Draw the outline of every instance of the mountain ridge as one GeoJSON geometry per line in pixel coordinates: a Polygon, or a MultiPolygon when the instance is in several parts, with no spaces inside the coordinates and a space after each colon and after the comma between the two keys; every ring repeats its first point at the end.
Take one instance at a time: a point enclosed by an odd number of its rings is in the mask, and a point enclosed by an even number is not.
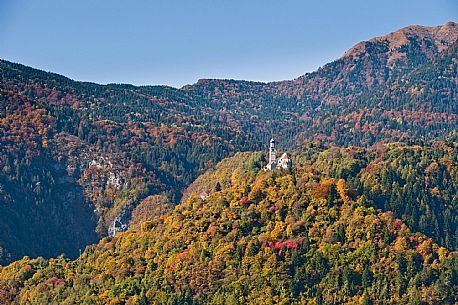
{"type": "MultiPolygon", "coordinates": [[[[349,48],[345,53],[335,60],[338,60],[351,55],[355,52],[360,50],[365,44],[372,42],[389,41],[389,38],[394,37],[399,37],[406,38],[407,34],[412,35],[416,35],[422,38],[434,38],[436,47],[438,45],[438,52],[442,52],[449,46],[458,39],[458,23],[451,21],[444,24],[436,26],[410,25],[392,32],[388,34],[362,41],[349,48]]],[[[151,85],[153,84],[136,85],[128,83],[110,83],[102,84],[91,81],[82,81],[73,79],[58,73],[37,68],[31,68],[38,72],[48,73],[52,75],[62,77],[68,80],[85,84],[91,84],[104,86],[117,85],[124,85],[138,87],[167,87],[173,89],[181,89],[204,82],[215,81],[237,81],[264,84],[273,84],[296,80],[318,71],[323,68],[326,64],[314,71],[304,73],[304,74],[291,79],[272,81],[255,81],[240,79],[236,79],[202,78],[191,84],[186,84],[180,87],[176,87],[168,85],[151,85]]],[[[30,68],[30,67],[20,63],[11,62],[6,59],[0,59],[1,60],[8,63],[30,68]]],[[[399,47],[406,43],[408,39],[405,39],[398,47],[399,47]]]]}

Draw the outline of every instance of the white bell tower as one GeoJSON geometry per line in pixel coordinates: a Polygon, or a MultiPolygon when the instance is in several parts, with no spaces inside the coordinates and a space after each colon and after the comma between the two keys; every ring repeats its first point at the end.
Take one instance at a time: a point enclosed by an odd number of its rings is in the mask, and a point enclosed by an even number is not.
{"type": "Polygon", "coordinates": [[[276,163],[275,147],[275,143],[274,139],[272,139],[270,140],[269,157],[269,164],[276,163]]]}

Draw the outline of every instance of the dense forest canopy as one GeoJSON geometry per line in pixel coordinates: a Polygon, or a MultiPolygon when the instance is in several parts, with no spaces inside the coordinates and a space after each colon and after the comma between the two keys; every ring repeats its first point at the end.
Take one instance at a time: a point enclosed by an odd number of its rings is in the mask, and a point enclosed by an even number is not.
{"type": "Polygon", "coordinates": [[[309,303],[415,304],[456,302],[458,233],[458,103],[458,25],[452,22],[436,27],[412,26],[357,44],[337,60],[293,80],[269,83],[232,80],[204,79],[182,88],[120,84],[103,85],[74,81],[63,76],[0,60],[0,266],[27,257],[0,269],[0,303],[174,304],[231,303],[309,303]],[[272,136],[283,150],[293,153],[295,166],[291,172],[260,172],[266,161],[263,152],[272,136]],[[128,231],[109,238],[103,238],[127,227],[128,231]]]}
{"type": "MultiPolygon", "coordinates": [[[[186,200],[164,215],[156,214],[133,229],[102,240],[98,245],[88,247],[76,261],[60,258],[48,260],[24,258],[0,270],[0,295],[2,303],[107,304],[289,304],[294,302],[305,304],[451,304],[456,301],[456,285],[458,281],[458,255],[437,244],[427,235],[412,232],[393,212],[384,212],[377,208],[378,192],[387,192],[388,181],[382,182],[383,178],[370,176],[372,170],[390,159],[408,163],[408,155],[423,154],[423,163],[434,164],[427,154],[441,154],[445,148],[418,151],[418,147],[384,146],[384,152],[367,151],[357,148],[324,150],[310,149],[297,156],[293,171],[260,171],[263,162],[261,153],[239,153],[219,164],[216,170],[199,177],[186,200]],[[207,190],[208,197],[201,199],[200,190],[207,190]],[[329,154],[336,156],[330,164],[329,154]]],[[[456,188],[439,183],[433,193],[456,193],[456,188]]],[[[409,195],[392,190],[391,196],[409,205],[409,195]]],[[[428,179],[438,182],[444,173],[428,172],[428,179]]],[[[435,207],[430,201],[418,209],[435,207]]],[[[392,169],[403,173],[404,167],[392,169]]]]}

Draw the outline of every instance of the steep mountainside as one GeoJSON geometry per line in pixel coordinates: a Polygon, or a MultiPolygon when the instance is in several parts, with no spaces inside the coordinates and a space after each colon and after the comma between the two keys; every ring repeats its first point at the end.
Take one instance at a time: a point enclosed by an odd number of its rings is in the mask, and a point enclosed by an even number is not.
{"type": "Polygon", "coordinates": [[[231,80],[201,80],[196,84],[182,89],[202,98],[217,102],[219,108],[230,109],[231,118],[244,122],[244,117],[250,118],[249,126],[245,130],[258,130],[280,135],[285,138],[285,143],[300,143],[305,140],[318,140],[341,146],[351,145],[368,146],[380,141],[407,141],[423,137],[427,140],[439,137],[456,139],[456,95],[457,61],[456,42],[458,38],[458,24],[450,22],[444,25],[435,27],[412,26],[397,31],[388,35],[357,44],[339,59],[322,67],[315,72],[306,74],[294,80],[270,83],[266,84],[231,80]],[[420,93],[404,96],[399,85],[400,81],[409,82],[413,73],[417,83],[421,82],[416,90],[420,93]],[[373,100],[380,97],[380,91],[397,91],[393,98],[396,104],[389,100],[373,100]],[[436,79],[432,79],[429,73],[424,72],[437,69],[437,74],[445,73],[436,79]],[[425,117],[426,125],[418,122],[420,117],[425,117]],[[421,88],[427,84],[429,91],[422,92],[421,88]],[[424,102],[428,103],[429,107],[421,107],[424,102]],[[444,62],[451,62],[450,66],[445,66],[444,62]],[[411,117],[415,122],[410,123],[411,117]]]}
{"type": "MultiPolygon", "coordinates": [[[[319,152],[312,149],[297,156],[294,171],[265,172],[260,170],[261,154],[240,153],[220,164],[216,170],[198,179],[203,187],[219,183],[223,187],[211,191],[204,201],[194,192],[171,212],[161,217],[152,217],[138,228],[101,241],[98,245],[88,247],[81,257],[72,262],[62,258],[48,260],[27,258],[0,269],[0,303],[8,304],[254,304],[453,304],[457,301],[456,289],[458,284],[458,254],[440,247],[425,235],[413,232],[391,212],[382,212],[373,206],[379,204],[352,186],[359,180],[364,181],[362,188],[374,191],[382,190],[390,183],[370,176],[380,174],[373,166],[383,166],[387,171],[391,168],[384,163],[397,164],[394,170],[404,172],[404,165],[420,148],[385,146],[386,151],[372,152],[356,148],[334,149],[319,152]]],[[[437,187],[437,197],[451,191],[456,197],[456,189],[437,183],[443,178],[440,171],[429,170],[427,174],[429,185],[437,187]]],[[[409,196],[400,192],[400,202],[409,202],[409,196]]],[[[430,158],[420,153],[423,163],[431,162],[430,158]]]]}
{"type": "Polygon", "coordinates": [[[51,256],[64,252],[71,256],[76,256],[79,249],[83,249],[86,245],[97,241],[95,232],[96,220],[90,205],[85,204],[83,190],[67,172],[61,164],[45,153],[49,138],[53,136],[54,119],[46,114],[44,110],[35,107],[24,97],[7,96],[3,91],[0,100],[4,116],[0,117],[0,166],[1,170],[0,181],[0,262],[16,259],[25,254],[36,256],[40,255],[51,256]]]}
{"type": "Polygon", "coordinates": [[[325,141],[331,141],[336,144],[344,146],[350,144],[364,146],[379,142],[384,142],[388,139],[395,141],[403,141],[441,139],[457,141],[458,109],[457,99],[458,75],[458,42],[455,42],[446,50],[437,57],[416,68],[409,73],[400,78],[396,78],[384,85],[366,92],[355,98],[340,102],[338,106],[323,106],[323,112],[316,115],[311,127],[305,129],[296,139],[308,139],[319,136],[325,141]]]}
{"type": "MultiPolygon", "coordinates": [[[[83,246],[113,230],[124,229],[134,214],[133,224],[142,219],[140,210],[153,215],[167,210],[180,199],[185,188],[200,174],[224,158],[238,151],[260,150],[273,135],[281,145],[293,149],[311,141],[327,147],[356,145],[362,147],[398,141],[421,144],[434,140],[457,141],[457,105],[458,55],[457,48],[458,26],[452,22],[436,27],[411,26],[357,45],[340,58],[316,71],[290,81],[267,83],[230,80],[203,80],[180,89],[161,86],[103,85],[73,81],[65,77],[0,60],[0,215],[0,230],[9,233],[0,236],[0,264],[28,255],[54,256],[63,253],[74,257],[83,246]],[[50,249],[45,249],[45,236],[56,236],[50,249]],[[32,225],[25,229],[31,218],[32,225]]],[[[446,242],[445,235],[429,232],[443,245],[455,248],[456,242],[446,242]]],[[[417,225],[421,215],[414,216],[409,223],[410,213],[399,215],[411,225],[417,225]]]]}
{"type": "Polygon", "coordinates": [[[129,86],[104,86],[75,82],[60,76],[1,61],[0,107],[0,140],[2,153],[0,163],[0,206],[2,210],[0,229],[5,233],[0,240],[0,263],[20,258],[24,255],[35,255],[55,256],[61,253],[74,257],[87,244],[96,241],[96,235],[105,236],[110,226],[115,223],[120,226],[127,225],[129,219],[119,224],[119,214],[128,215],[140,201],[150,195],[163,193],[175,202],[181,197],[180,191],[201,172],[235,150],[252,149],[257,147],[250,143],[249,138],[236,130],[223,126],[215,126],[194,120],[192,113],[180,115],[169,109],[179,110],[179,98],[171,101],[146,95],[140,92],[158,90],[167,96],[168,88],[134,88],[138,91],[131,91],[129,86]],[[62,225],[65,219],[70,219],[85,230],[79,238],[69,237],[80,231],[70,226],[62,225]],[[54,238],[52,243],[39,242],[44,238],[54,238]],[[81,218],[80,212],[74,210],[84,209],[86,214],[81,218]],[[163,111],[161,103],[167,103],[168,109],[163,111]],[[45,204],[41,210],[36,208],[41,202],[45,204]],[[49,213],[56,208],[60,214],[49,213]],[[32,226],[23,225],[32,220],[32,226]]]}

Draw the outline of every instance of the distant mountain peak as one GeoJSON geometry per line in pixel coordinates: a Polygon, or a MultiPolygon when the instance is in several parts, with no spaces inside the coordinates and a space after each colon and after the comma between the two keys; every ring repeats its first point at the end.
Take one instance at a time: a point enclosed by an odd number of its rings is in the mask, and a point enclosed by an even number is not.
{"type": "Polygon", "coordinates": [[[351,57],[355,58],[365,54],[369,45],[381,43],[388,47],[389,56],[388,60],[392,61],[401,57],[406,56],[401,47],[409,44],[414,38],[415,40],[426,47],[435,46],[437,52],[441,52],[446,49],[458,39],[458,28],[457,23],[451,21],[445,24],[437,26],[430,26],[412,25],[405,27],[383,36],[373,38],[367,41],[363,41],[350,48],[341,58],[351,57]]]}

